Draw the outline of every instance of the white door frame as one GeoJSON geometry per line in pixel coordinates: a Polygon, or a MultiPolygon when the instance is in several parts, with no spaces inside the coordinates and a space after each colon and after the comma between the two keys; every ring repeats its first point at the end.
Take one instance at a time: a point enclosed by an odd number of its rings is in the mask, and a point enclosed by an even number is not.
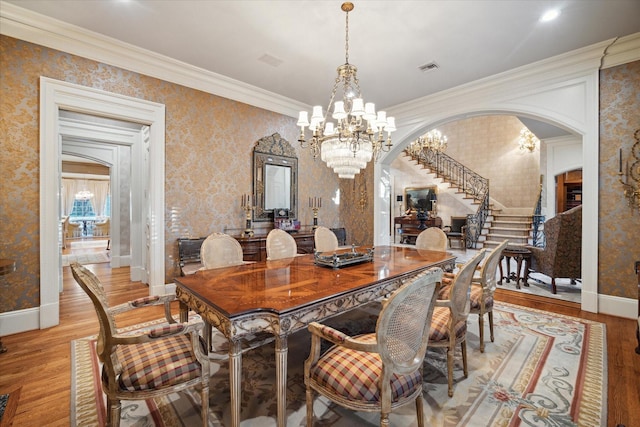
{"type": "MultiPolygon", "coordinates": [[[[146,159],[149,165],[148,184],[148,204],[140,218],[134,219],[148,230],[146,245],[149,249],[147,271],[150,296],[165,293],[164,242],[164,192],[165,132],[165,105],[48,78],[40,77],[40,292],[39,325],[41,329],[57,325],[59,321],[60,255],[60,245],[58,237],[58,218],[60,194],[59,182],[61,154],[59,111],[64,110],[142,124],[149,126],[148,147],[141,147],[141,151],[149,150],[132,156],[132,161],[146,159]]],[[[139,169],[145,170],[144,165],[138,164],[139,169]]]]}

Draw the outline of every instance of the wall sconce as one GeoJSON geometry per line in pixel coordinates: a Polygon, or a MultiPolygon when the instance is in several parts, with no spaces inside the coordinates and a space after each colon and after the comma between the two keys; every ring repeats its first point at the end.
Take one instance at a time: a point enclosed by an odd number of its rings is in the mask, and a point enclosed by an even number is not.
{"type": "Polygon", "coordinates": [[[622,147],[619,151],[619,170],[620,182],[623,187],[623,193],[631,210],[637,209],[640,213],[640,129],[637,129],[634,133],[635,144],[632,147],[632,163],[630,168],[629,165],[629,160],[626,161],[625,170],[623,175],[623,162],[622,147]]]}
{"type": "Polygon", "coordinates": [[[524,151],[527,150],[530,152],[534,151],[538,145],[540,141],[530,130],[526,128],[522,128],[520,132],[519,145],[520,150],[524,151]]]}

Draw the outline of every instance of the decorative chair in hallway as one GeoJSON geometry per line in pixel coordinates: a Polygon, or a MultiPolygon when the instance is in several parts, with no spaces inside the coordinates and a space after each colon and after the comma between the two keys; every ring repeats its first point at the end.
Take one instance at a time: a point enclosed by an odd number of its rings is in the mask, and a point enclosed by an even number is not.
{"type": "Polygon", "coordinates": [[[494,332],[493,315],[494,295],[497,279],[497,269],[503,251],[510,241],[506,240],[491,251],[473,277],[470,296],[470,314],[478,314],[479,328],[480,351],[484,353],[484,314],[488,315],[491,342],[494,342],[494,332]]]}
{"type": "Polygon", "coordinates": [[[194,386],[200,389],[202,426],[208,426],[209,398],[209,362],[199,334],[203,326],[201,321],[193,320],[187,323],[176,323],[171,315],[169,303],[174,299],[173,295],[147,297],[111,307],[107,304],[107,296],[98,278],[89,270],[77,263],[71,263],[71,270],[74,278],[92,300],[100,325],[96,349],[98,357],[103,364],[101,379],[103,391],[107,396],[107,416],[106,425],[111,426],[120,426],[121,400],[142,400],[171,394],[194,386]],[[165,317],[169,323],[148,329],[137,334],[122,335],[118,332],[114,315],[153,305],[165,305],[165,317]]]}
{"type": "Polygon", "coordinates": [[[389,426],[389,415],[394,409],[414,401],[416,407],[418,427],[425,425],[422,402],[422,366],[428,343],[429,329],[434,308],[435,290],[443,272],[439,268],[434,268],[417,276],[394,292],[384,303],[377,322],[375,333],[360,335],[352,337],[328,326],[313,321],[308,327],[312,335],[310,354],[304,365],[304,380],[306,387],[307,426],[313,425],[313,408],[314,394],[318,393],[340,406],[357,411],[380,412],[380,426],[389,426]],[[335,345],[321,356],[321,344],[323,339],[335,345]]]}
{"type": "Polygon", "coordinates": [[[266,246],[267,260],[273,260],[292,257],[296,256],[297,252],[297,245],[295,239],[290,234],[283,230],[279,229],[273,229],[268,233],[266,241],[266,246]]]}
{"type": "Polygon", "coordinates": [[[68,240],[74,238],[81,237],[83,228],[82,223],[74,223],[70,222],[70,218],[68,215],[63,222],[63,248],[67,248],[68,240]]]}
{"type": "Polygon", "coordinates": [[[532,270],[550,277],[553,295],[557,293],[556,278],[569,278],[573,284],[577,278],[581,278],[582,220],[582,205],[558,214],[544,223],[545,248],[526,246],[532,253],[532,270]]]}
{"type": "MultiPolygon", "coordinates": [[[[110,237],[110,218],[106,218],[103,222],[97,223],[94,226],[94,228],[93,233],[94,237],[110,237]]],[[[107,246],[107,250],[111,249],[110,248],[110,239],[108,239],[107,246]]]]}
{"type": "Polygon", "coordinates": [[[429,227],[421,232],[417,237],[415,245],[417,249],[437,251],[445,252],[447,248],[447,237],[444,231],[437,227],[429,227]]]}
{"type": "Polygon", "coordinates": [[[448,241],[449,241],[449,247],[453,248],[452,244],[453,240],[457,242],[459,248],[466,251],[466,238],[467,220],[466,216],[464,217],[455,217],[451,216],[451,225],[444,227],[448,241]]]}
{"type": "Polygon", "coordinates": [[[466,348],[467,319],[470,308],[469,291],[473,275],[478,265],[485,255],[485,248],[479,252],[464,265],[460,269],[453,279],[447,299],[438,299],[434,310],[429,338],[429,346],[447,348],[447,359],[448,393],[449,397],[453,397],[453,375],[455,347],[460,344],[462,356],[464,378],[468,376],[466,348]]]}

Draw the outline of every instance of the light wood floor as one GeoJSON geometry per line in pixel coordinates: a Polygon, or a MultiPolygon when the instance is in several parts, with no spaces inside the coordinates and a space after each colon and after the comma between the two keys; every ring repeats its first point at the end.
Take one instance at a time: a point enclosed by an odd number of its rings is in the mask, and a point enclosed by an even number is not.
{"type": "MultiPolygon", "coordinates": [[[[13,426],[68,426],[70,422],[70,392],[71,360],[70,341],[97,333],[99,325],[91,302],[72,278],[68,266],[63,271],[64,289],[60,299],[60,324],[56,327],[2,337],[3,344],[8,348],[8,352],[0,355],[0,394],[21,388],[13,426]]],[[[635,322],[628,319],[582,312],[576,304],[499,289],[496,294],[497,300],[602,322],[607,324],[608,372],[608,426],[614,427],[618,424],[634,427],[640,426],[640,355],[635,353],[635,322]]],[[[95,264],[88,267],[101,279],[109,296],[110,304],[117,304],[148,294],[147,286],[129,281],[129,268],[110,269],[109,264],[95,264]]],[[[119,317],[119,327],[162,317],[162,312],[158,307],[145,310],[144,317],[119,317]]],[[[174,314],[179,310],[176,304],[174,314]]]]}

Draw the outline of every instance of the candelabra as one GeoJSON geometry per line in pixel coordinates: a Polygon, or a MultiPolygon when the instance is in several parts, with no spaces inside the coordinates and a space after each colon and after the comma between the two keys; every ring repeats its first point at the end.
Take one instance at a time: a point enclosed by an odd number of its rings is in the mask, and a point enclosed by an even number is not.
{"type": "Polygon", "coordinates": [[[637,129],[634,133],[635,142],[632,149],[633,162],[629,168],[629,162],[627,159],[623,180],[623,163],[622,148],[619,152],[619,170],[620,182],[623,187],[623,193],[630,208],[637,209],[640,213],[640,188],[638,184],[640,181],[640,129],[637,129]]]}
{"type": "Polygon", "coordinates": [[[309,197],[309,206],[313,211],[313,226],[312,228],[313,230],[317,229],[318,225],[318,211],[321,207],[322,203],[322,198],[314,197],[309,197]]]}
{"type": "Polygon", "coordinates": [[[254,237],[254,231],[252,227],[252,213],[255,207],[252,204],[252,196],[247,194],[242,196],[242,200],[241,205],[242,208],[245,212],[245,229],[243,233],[245,237],[254,237]]]}

